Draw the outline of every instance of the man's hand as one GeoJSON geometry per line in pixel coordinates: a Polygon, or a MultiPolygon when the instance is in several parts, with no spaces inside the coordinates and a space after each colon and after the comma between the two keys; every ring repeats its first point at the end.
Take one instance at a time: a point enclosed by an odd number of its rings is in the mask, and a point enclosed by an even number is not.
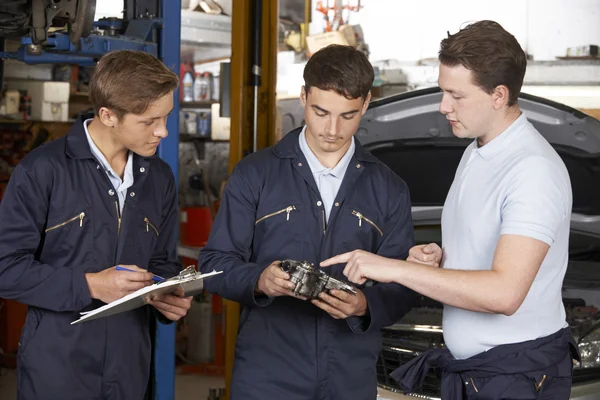
{"type": "Polygon", "coordinates": [[[440,267],[443,255],[442,249],[435,243],[431,243],[426,245],[418,245],[411,248],[409,252],[409,256],[406,261],[430,265],[436,267],[440,267]]]}
{"type": "Polygon", "coordinates": [[[342,263],[347,263],[343,273],[350,281],[356,284],[364,284],[368,279],[384,283],[397,282],[401,269],[398,264],[398,260],[390,259],[361,250],[354,251],[342,254],[323,261],[320,265],[324,267],[342,263]]]}
{"type": "Polygon", "coordinates": [[[85,275],[90,293],[91,297],[102,301],[108,303],[119,299],[146,286],[153,284],[153,274],[135,265],[123,265],[121,266],[134,271],[117,271],[115,266],[97,273],[86,273],[85,275]]]}
{"type": "Polygon", "coordinates": [[[260,294],[266,295],[270,297],[291,296],[306,300],[306,298],[299,296],[294,296],[292,291],[295,289],[295,284],[289,281],[290,277],[289,274],[283,271],[280,266],[281,262],[279,261],[275,261],[263,271],[257,283],[256,291],[260,294]]]}
{"type": "Polygon", "coordinates": [[[184,291],[180,288],[179,288],[172,294],[168,294],[156,295],[147,300],[147,304],[152,305],[167,318],[172,321],[177,321],[186,315],[191,306],[192,297],[184,297],[184,291]]]}
{"type": "Polygon", "coordinates": [[[351,294],[340,290],[331,290],[329,294],[321,292],[318,299],[313,299],[312,303],[318,307],[325,311],[335,319],[345,319],[354,316],[364,316],[368,310],[367,301],[362,291],[358,290],[356,295],[351,294]]]}

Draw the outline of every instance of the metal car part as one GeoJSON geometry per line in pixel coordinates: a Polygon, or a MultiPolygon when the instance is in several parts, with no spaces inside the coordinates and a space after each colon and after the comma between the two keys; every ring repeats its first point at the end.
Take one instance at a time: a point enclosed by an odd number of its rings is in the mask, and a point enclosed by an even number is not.
{"type": "Polygon", "coordinates": [[[322,271],[314,268],[313,264],[306,261],[284,260],[281,263],[281,269],[290,275],[290,281],[296,285],[293,291],[294,295],[301,296],[311,299],[317,298],[321,292],[328,292],[333,289],[337,290],[341,290],[351,294],[356,294],[356,289],[352,286],[346,283],[331,277],[322,271]]]}
{"type": "Polygon", "coordinates": [[[96,0],[78,0],[77,5],[77,9],[74,17],[70,18],[69,37],[72,44],[77,44],[82,37],[87,37],[91,32],[93,28],[94,19],[96,8],[96,0]]]}

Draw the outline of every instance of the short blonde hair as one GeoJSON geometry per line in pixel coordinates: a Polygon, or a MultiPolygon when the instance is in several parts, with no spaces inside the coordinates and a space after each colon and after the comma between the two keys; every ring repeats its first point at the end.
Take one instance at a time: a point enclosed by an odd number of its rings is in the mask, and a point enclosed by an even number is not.
{"type": "Polygon", "coordinates": [[[100,59],[90,81],[90,100],[97,116],[101,107],[106,107],[115,113],[119,119],[128,114],[142,115],[147,109],[149,105],[177,89],[179,82],[179,77],[155,57],[143,51],[121,50],[108,53],[100,59]]]}

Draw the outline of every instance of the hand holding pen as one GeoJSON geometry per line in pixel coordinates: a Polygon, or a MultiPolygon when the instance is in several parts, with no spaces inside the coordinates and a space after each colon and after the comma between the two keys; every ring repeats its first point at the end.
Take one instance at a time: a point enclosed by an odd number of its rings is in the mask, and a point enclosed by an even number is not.
{"type": "MultiPolygon", "coordinates": [[[[116,266],[116,270],[119,271],[124,271],[135,272],[135,270],[123,267],[119,265],[120,266],[116,266]]],[[[165,278],[163,278],[157,275],[153,275],[153,276],[152,280],[155,282],[161,282],[165,280],[165,278]]]]}
{"type": "Polygon", "coordinates": [[[146,270],[134,265],[120,265],[95,273],[86,273],[85,278],[87,282],[91,299],[97,299],[107,303],[117,300],[128,294],[159,281],[163,278],[154,275],[146,270]]]}

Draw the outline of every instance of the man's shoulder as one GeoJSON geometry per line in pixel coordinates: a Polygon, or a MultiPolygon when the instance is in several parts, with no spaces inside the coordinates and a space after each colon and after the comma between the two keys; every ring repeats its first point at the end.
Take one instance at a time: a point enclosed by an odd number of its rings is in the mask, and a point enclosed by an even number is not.
{"type": "Polygon", "coordinates": [[[559,196],[565,199],[567,208],[570,208],[572,196],[571,178],[565,163],[558,153],[552,146],[536,129],[528,131],[526,137],[517,145],[513,147],[510,157],[505,160],[504,171],[504,183],[508,191],[521,194],[525,193],[533,197],[539,197],[544,195],[559,196]],[[533,192],[531,188],[537,188],[533,192]]]}
{"type": "Polygon", "coordinates": [[[285,160],[276,155],[274,151],[274,146],[270,146],[250,154],[245,157],[236,164],[234,169],[234,173],[241,174],[245,176],[250,176],[259,173],[261,174],[266,171],[273,170],[273,168],[278,168],[280,163],[281,163],[285,160]]]}
{"type": "Polygon", "coordinates": [[[30,173],[37,171],[43,171],[48,169],[52,169],[58,164],[63,164],[66,157],[65,148],[66,140],[66,136],[62,137],[43,144],[30,151],[20,162],[20,166],[30,173]]]}
{"type": "Polygon", "coordinates": [[[566,165],[554,147],[534,128],[532,127],[523,132],[523,137],[518,145],[512,147],[507,163],[507,167],[514,173],[526,172],[530,174],[558,174],[562,176],[568,176],[566,165]]]}
{"type": "Polygon", "coordinates": [[[152,171],[160,177],[162,178],[169,179],[173,174],[172,169],[169,164],[157,155],[152,157],[147,158],[150,165],[152,171]]]}

